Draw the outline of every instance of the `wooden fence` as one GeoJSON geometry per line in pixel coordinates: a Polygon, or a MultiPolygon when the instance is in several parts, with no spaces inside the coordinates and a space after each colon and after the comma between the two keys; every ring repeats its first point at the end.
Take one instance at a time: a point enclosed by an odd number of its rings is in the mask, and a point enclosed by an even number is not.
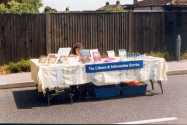
{"type": "Polygon", "coordinates": [[[175,48],[176,35],[181,34],[183,42],[182,45],[184,51],[187,47],[187,43],[184,41],[187,40],[187,23],[186,19],[187,17],[187,13],[175,13],[153,12],[135,12],[115,13],[85,12],[80,13],[68,13],[46,14],[32,14],[20,15],[6,14],[0,15],[0,64],[6,63],[12,61],[16,61],[22,58],[38,57],[41,55],[45,55],[52,52],[52,53],[57,52],[59,47],[72,47],[74,43],[78,42],[82,42],[86,48],[99,48],[101,52],[112,49],[118,50],[116,49],[124,48],[128,50],[145,52],[156,51],[162,51],[160,50],[168,51],[172,53],[175,48]]]}
{"type": "Polygon", "coordinates": [[[76,42],[82,42],[85,47],[88,48],[98,48],[102,51],[103,50],[111,49],[124,48],[129,48],[129,13],[77,13],[68,13],[66,14],[54,14],[49,17],[47,21],[48,26],[47,27],[48,31],[47,35],[48,45],[48,52],[55,52],[58,50],[59,46],[70,46],[70,47],[76,42]]]}
{"type": "Polygon", "coordinates": [[[128,50],[139,51],[143,51],[160,50],[167,46],[166,45],[164,37],[165,30],[164,26],[164,15],[161,13],[87,13],[89,14],[81,13],[80,14],[74,13],[68,13],[66,14],[56,14],[52,15],[48,18],[48,28],[47,39],[49,44],[48,47],[48,52],[56,52],[60,46],[72,46],[76,42],[82,42],[86,48],[98,48],[102,51],[113,49],[118,50],[116,49],[124,48],[128,50]],[[161,46],[162,44],[162,48],[158,48],[161,46]]]}
{"type": "Polygon", "coordinates": [[[0,64],[6,63],[10,61],[14,61],[18,60],[22,58],[37,57],[41,55],[42,54],[46,54],[46,34],[45,15],[0,15],[0,64]]]}

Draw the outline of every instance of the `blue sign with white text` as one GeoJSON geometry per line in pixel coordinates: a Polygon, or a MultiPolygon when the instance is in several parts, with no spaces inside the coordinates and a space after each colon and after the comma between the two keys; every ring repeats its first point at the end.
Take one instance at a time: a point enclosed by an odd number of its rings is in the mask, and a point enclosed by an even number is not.
{"type": "Polygon", "coordinates": [[[122,70],[136,69],[143,68],[144,62],[143,64],[143,60],[138,60],[136,61],[128,61],[114,62],[110,63],[94,64],[90,64],[86,65],[86,73],[90,73],[103,72],[109,71],[122,70]]]}

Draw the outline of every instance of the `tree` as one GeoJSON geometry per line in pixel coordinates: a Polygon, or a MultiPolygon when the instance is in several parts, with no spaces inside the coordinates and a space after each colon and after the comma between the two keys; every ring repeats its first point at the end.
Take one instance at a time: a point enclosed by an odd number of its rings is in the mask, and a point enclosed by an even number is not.
{"type": "Polygon", "coordinates": [[[105,6],[98,9],[98,11],[102,11],[111,12],[125,12],[125,11],[122,5],[120,5],[120,1],[116,1],[116,4],[114,5],[110,5],[109,2],[108,3],[107,1],[105,6]]]}
{"type": "Polygon", "coordinates": [[[17,14],[26,13],[39,13],[39,9],[42,5],[41,0],[12,0],[7,3],[5,4],[0,4],[0,13],[19,13],[17,14]]]}
{"type": "Polygon", "coordinates": [[[57,10],[52,8],[48,6],[46,6],[44,10],[44,13],[57,13],[57,10]]]}
{"type": "Polygon", "coordinates": [[[121,6],[106,6],[104,9],[104,11],[111,12],[124,12],[125,11],[123,7],[121,6]]]}
{"type": "Polygon", "coordinates": [[[28,6],[28,7],[32,13],[39,13],[39,8],[42,7],[42,3],[41,0],[14,0],[16,1],[23,4],[23,7],[28,6]]]}
{"type": "Polygon", "coordinates": [[[0,4],[0,13],[6,13],[8,11],[5,5],[6,4],[0,4]]]}

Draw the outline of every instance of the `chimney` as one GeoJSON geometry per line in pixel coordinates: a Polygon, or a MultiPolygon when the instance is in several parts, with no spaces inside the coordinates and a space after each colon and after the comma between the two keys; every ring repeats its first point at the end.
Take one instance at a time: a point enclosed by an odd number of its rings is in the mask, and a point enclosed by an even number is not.
{"type": "Polygon", "coordinates": [[[120,1],[118,0],[116,1],[116,5],[120,5],[120,1]]]}
{"type": "Polygon", "coordinates": [[[69,7],[66,7],[65,11],[68,12],[69,12],[69,7]]]}
{"type": "Polygon", "coordinates": [[[171,2],[172,4],[176,4],[177,2],[177,0],[172,0],[171,2]]]}
{"type": "Polygon", "coordinates": [[[106,6],[110,5],[109,4],[109,2],[106,2],[106,6]]]}

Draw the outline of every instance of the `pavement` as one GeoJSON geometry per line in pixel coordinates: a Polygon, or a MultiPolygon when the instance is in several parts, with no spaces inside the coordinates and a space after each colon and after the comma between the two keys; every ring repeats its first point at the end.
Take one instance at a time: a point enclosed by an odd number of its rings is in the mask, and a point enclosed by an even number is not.
{"type": "Polygon", "coordinates": [[[187,60],[184,60],[180,61],[175,61],[167,62],[168,64],[168,75],[180,75],[187,74],[187,60]]]}
{"type": "Polygon", "coordinates": [[[4,89],[15,88],[32,87],[35,86],[35,85],[32,79],[31,78],[31,74],[30,72],[27,72],[23,73],[16,73],[5,75],[0,75],[0,89],[4,89]]]}
{"type": "MultiPolygon", "coordinates": [[[[29,72],[25,72],[27,73],[19,73],[4,75],[0,75],[0,89],[18,88],[30,87],[34,87],[35,85],[32,79],[31,78],[31,73],[29,72]]],[[[168,75],[182,75],[187,74],[187,60],[183,60],[179,61],[173,61],[167,62],[168,64],[168,75]]]]}

